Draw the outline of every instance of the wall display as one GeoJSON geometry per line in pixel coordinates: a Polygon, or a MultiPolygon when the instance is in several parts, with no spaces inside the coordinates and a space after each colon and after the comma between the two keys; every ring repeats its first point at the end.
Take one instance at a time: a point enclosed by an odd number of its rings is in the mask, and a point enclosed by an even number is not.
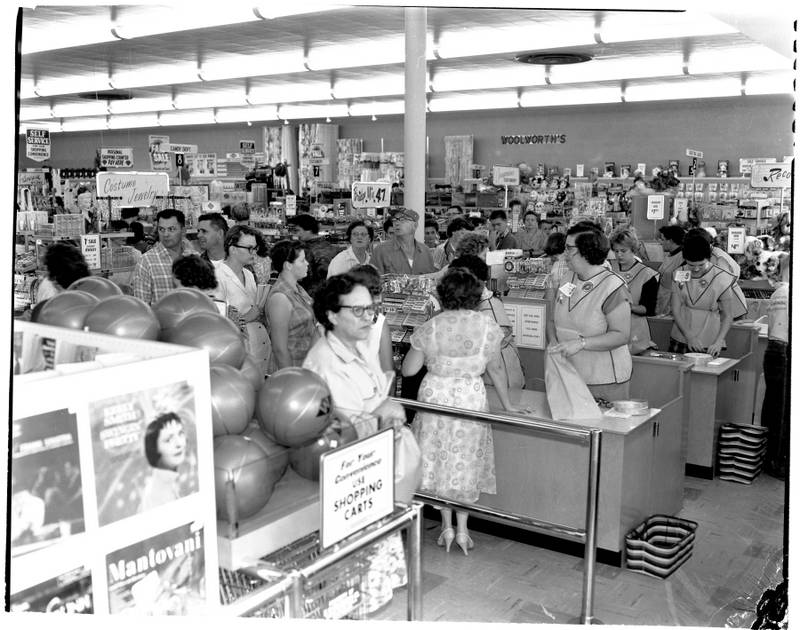
{"type": "Polygon", "coordinates": [[[473,141],[474,137],[471,135],[462,135],[458,136],[444,136],[445,156],[444,181],[452,186],[459,186],[464,184],[466,179],[470,178],[471,174],[470,166],[476,161],[473,158],[473,141]]]}
{"type": "Polygon", "coordinates": [[[359,180],[358,165],[358,157],[363,151],[363,138],[342,138],[337,140],[337,175],[338,185],[342,188],[349,188],[353,182],[359,180]]]}
{"type": "Polygon", "coordinates": [[[334,124],[300,124],[298,128],[298,147],[300,170],[300,188],[309,188],[317,182],[332,182],[334,178],[334,166],[330,157],[337,154],[337,140],[339,126],[334,124]]]}
{"type": "Polygon", "coordinates": [[[28,127],[25,134],[26,146],[26,156],[31,159],[40,162],[50,159],[51,151],[51,141],[49,129],[42,128],[28,127]]]}
{"type": "MultiPolygon", "coordinates": [[[[209,184],[195,184],[193,185],[170,185],[164,197],[158,200],[153,204],[160,210],[167,208],[173,208],[184,213],[187,227],[192,227],[196,224],[196,220],[198,216],[206,211],[206,204],[209,200],[209,184]]],[[[224,200],[223,203],[229,203],[224,200]]]]}
{"type": "Polygon", "coordinates": [[[15,594],[10,599],[10,612],[47,612],[85,614],[90,614],[94,612],[91,576],[86,566],[82,566],[51,578],[15,594]]]}
{"type": "Polygon", "coordinates": [[[263,141],[266,163],[267,165],[274,166],[284,160],[282,149],[282,144],[281,140],[282,134],[282,130],[280,126],[267,126],[263,128],[263,141]]]}

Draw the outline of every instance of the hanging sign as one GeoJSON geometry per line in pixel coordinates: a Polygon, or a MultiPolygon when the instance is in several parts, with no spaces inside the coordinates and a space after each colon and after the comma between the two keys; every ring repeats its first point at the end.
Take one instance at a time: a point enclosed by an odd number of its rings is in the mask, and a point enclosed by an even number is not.
{"type": "Polygon", "coordinates": [[[166,142],[168,143],[162,143],[160,150],[175,153],[180,153],[184,154],[191,153],[198,153],[198,146],[191,144],[184,144],[172,143],[166,142]]]}
{"type": "Polygon", "coordinates": [[[169,193],[169,176],[165,173],[135,172],[97,172],[96,179],[97,198],[108,197],[114,197],[119,199],[118,203],[119,207],[141,207],[153,205],[156,197],[166,197],[169,193]]]}
{"type": "Polygon", "coordinates": [[[326,548],[347,537],[391,513],[394,508],[394,429],[386,429],[352,444],[321,454],[320,462],[321,547],[326,548]]]}
{"type": "Polygon", "coordinates": [[[255,141],[247,140],[240,140],[239,142],[240,152],[245,155],[251,155],[255,154],[256,150],[256,145],[255,141]]]}
{"type": "Polygon", "coordinates": [[[758,164],[774,164],[777,162],[776,158],[739,158],[739,171],[742,176],[751,174],[753,165],[758,164]]]}
{"type": "Polygon", "coordinates": [[[391,183],[385,182],[353,182],[352,187],[352,204],[353,208],[383,207],[388,206],[391,192],[391,183]]]}
{"type": "Polygon", "coordinates": [[[296,195],[285,195],[285,213],[287,217],[296,215],[296,210],[297,206],[296,201],[296,195]]]}
{"type": "Polygon", "coordinates": [[[647,213],[646,218],[649,220],[660,220],[664,219],[665,199],[665,195],[648,195],[647,200],[647,213]]]}
{"type": "Polygon", "coordinates": [[[309,164],[313,166],[324,166],[330,164],[329,158],[325,153],[322,143],[313,143],[310,147],[308,155],[309,164]]]}
{"type": "Polygon", "coordinates": [[[100,234],[83,234],[81,237],[81,251],[87,264],[90,269],[101,269],[100,243],[100,234]]]}
{"type": "Polygon", "coordinates": [[[26,129],[26,156],[34,161],[41,162],[50,159],[51,153],[51,142],[49,129],[41,128],[34,128],[30,127],[26,129]]]}
{"type": "Polygon", "coordinates": [[[751,168],[751,186],[755,188],[786,188],[790,187],[792,182],[791,165],[788,163],[754,163],[751,168]]]}
{"type": "Polygon", "coordinates": [[[701,151],[686,148],[686,156],[694,158],[703,158],[705,154],[701,151]]]}
{"type": "Polygon", "coordinates": [[[519,167],[508,167],[495,165],[493,168],[493,181],[494,185],[502,185],[506,186],[511,185],[519,185],[519,167]]]}
{"type": "Polygon", "coordinates": [[[168,171],[171,169],[170,158],[168,151],[165,146],[169,145],[169,136],[161,135],[149,135],[148,139],[150,163],[151,170],[156,171],[168,171]]]}
{"type": "Polygon", "coordinates": [[[19,171],[17,174],[17,187],[25,187],[44,186],[46,182],[45,173],[40,170],[33,171],[29,170],[26,171],[19,171]]]}
{"type": "Polygon", "coordinates": [[[674,201],[674,212],[676,217],[679,222],[685,223],[688,219],[688,199],[684,197],[685,198],[676,198],[674,201]]]}
{"type": "Polygon", "coordinates": [[[197,154],[189,154],[185,155],[185,164],[191,177],[204,177],[215,176],[217,172],[217,153],[199,153],[197,154]]]}
{"type": "Polygon", "coordinates": [[[728,232],[727,253],[732,254],[745,254],[745,242],[746,228],[742,227],[729,227],[728,232]]]}
{"type": "Polygon", "coordinates": [[[100,166],[108,168],[128,168],[133,167],[134,163],[133,152],[133,147],[104,147],[100,149],[100,166]]]}

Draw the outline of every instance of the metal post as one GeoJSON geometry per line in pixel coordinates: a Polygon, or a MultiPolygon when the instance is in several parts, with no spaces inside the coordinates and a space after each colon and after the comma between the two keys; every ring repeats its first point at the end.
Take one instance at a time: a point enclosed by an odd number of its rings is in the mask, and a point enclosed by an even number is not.
{"type": "Polygon", "coordinates": [[[412,506],[415,511],[416,517],[408,528],[408,563],[407,621],[422,621],[422,573],[421,564],[422,542],[422,503],[415,502],[412,506]]]}
{"type": "Polygon", "coordinates": [[[305,578],[299,570],[294,570],[289,573],[293,581],[291,591],[291,607],[289,611],[288,618],[301,619],[305,618],[304,593],[304,588],[305,578]]]}
{"type": "Polygon", "coordinates": [[[596,556],[596,546],[597,512],[599,488],[601,432],[596,430],[591,431],[589,450],[590,460],[588,482],[588,490],[586,514],[586,542],[584,552],[584,577],[581,619],[582,624],[598,623],[593,614],[594,584],[596,556]]]}

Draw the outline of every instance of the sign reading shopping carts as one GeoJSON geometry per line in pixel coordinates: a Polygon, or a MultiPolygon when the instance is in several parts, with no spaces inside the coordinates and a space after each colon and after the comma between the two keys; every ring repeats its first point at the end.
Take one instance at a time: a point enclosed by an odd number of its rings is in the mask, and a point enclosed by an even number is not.
{"type": "Polygon", "coordinates": [[[385,182],[353,182],[352,187],[352,204],[353,208],[385,207],[390,205],[391,183],[385,182]]]}

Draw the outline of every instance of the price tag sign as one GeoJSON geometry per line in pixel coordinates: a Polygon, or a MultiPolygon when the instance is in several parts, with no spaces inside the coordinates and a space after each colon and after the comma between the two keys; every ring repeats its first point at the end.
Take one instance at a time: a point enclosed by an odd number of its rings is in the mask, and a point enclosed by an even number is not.
{"type": "Polygon", "coordinates": [[[701,151],[686,148],[686,156],[694,158],[703,158],[705,154],[701,151]]]}
{"type": "Polygon", "coordinates": [[[493,181],[494,185],[501,185],[505,186],[514,185],[519,185],[519,168],[517,167],[493,166],[493,181]]]}
{"type": "Polygon", "coordinates": [[[660,220],[664,219],[665,199],[665,195],[648,195],[647,200],[647,214],[646,216],[648,220],[660,220]]]}
{"type": "Polygon", "coordinates": [[[321,547],[327,548],[391,513],[394,508],[394,429],[386,429],[352,444],[321,454],[320,462],[321,547]]]}
{"type": "Polygon", "coordinates": [[[745,243],[746,229],[743,227],[729,227],[728,232],[727,253],[734,254],[745,254],[745,243]]]}
{"type": "Polygon", "coordinates": [[[576,164],[576,177],[583,177],[584,175],[584,164],[576,164]]]}
{"type": "Polygon", "coordinates": [[[286,216],[295,216],[297,207],[296,199],[296,195],[286,195],[285,200],[285,212],[286,216]]]}
{"type": "Polygon", "coordinates": [[[637,163],[637,170],[641,172],[642,174],[646,174],[646,163],[637,163]]]}
{"type": "Polygon", "coordinates": [[[85,234],[81,236],[81,251],[87,264],[90,269],[101,269],[100,240],[100,234],[85,234]]]}
{"type": "Polygon", "coordinates": [[[385,182],[353,182],[352,187],[352,204],[353,208],[358,208],[381,207],[388,206],[391,192],[391,183],[385,182]]]}

